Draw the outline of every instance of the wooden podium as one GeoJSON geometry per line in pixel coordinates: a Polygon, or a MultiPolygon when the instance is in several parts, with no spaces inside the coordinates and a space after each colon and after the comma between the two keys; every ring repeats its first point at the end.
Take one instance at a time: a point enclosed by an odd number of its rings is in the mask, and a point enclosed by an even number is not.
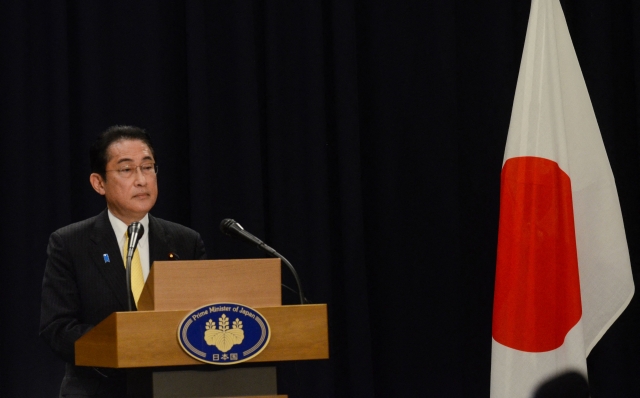
{"type": "Polygon", "coordinates": [[[181,396],[185,397],[246,396],[275,396],[275,367],[255,366],[251,363],[320,359],[328,359],[328,329],[326,304],[281,306],[281,270],[280,259],[249,259],[239,260],[164,261],[153,264],[138,304],[139,310],[134,312],[115,312],[75,342],[76,366],[143,369],[153,369],[147,394],[156,397],[181,396]],[[271,330],[271,338],[266,348],[257,356],[242,364],[227,366],[210,365],[196,360],[185,353],[178,342],[177,331],[179,324],[190,311],[202,306],[219,302],[228,302],[241,304],[254,308],[266,318],[271,330]],[[258,384],[252,391],[251,378],[265,380],[262,390],[258,384]],[[195,391],[175,393],[184,382],[184,387],[195,391]]]}

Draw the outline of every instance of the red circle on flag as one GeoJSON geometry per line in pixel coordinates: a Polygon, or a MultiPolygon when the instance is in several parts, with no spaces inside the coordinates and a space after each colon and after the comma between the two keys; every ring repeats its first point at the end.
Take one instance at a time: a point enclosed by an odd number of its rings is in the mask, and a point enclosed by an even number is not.
{"type": "Polygon", "coordinates": [[[518,157],[506,160],[502,170],[501,183],[500,216],[493,319],[493,338],[499,343],[518,350],[530,352],[546,352],[560,347],[570,329],[577,324],[582,314],[570,177],[554,161],[536,157],[518,157]]]}

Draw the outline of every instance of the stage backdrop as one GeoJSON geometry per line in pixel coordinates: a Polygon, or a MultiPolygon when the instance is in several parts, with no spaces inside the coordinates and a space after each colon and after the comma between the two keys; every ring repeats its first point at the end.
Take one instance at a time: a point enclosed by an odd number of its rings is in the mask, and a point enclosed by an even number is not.
{"type": "MultiPolygon", "coordinates": [[[[331,360],[280,365],[280,389],[292,397],[489,396],[491,323],[498,222],[500,172],[530,4],[528,0],[484,2],[442,0],[368,1],[40,1],[4,0],[0,5],[0,163],[3,186],[0,201],[2,255],[0,353],[4,363],[0,389],[6,397],[55,397],[63,373],[62,364],[38,338],[40,290],[49,234],[59,227],[97,214],[106,204],[89,186],[88,147],[99,132],[114,124],[134,124],[149,130],[158,153],[160,197],[152,214],[193,227],[202,234],[210,258],[262,257],[259,251],[222,235],[217,228],[222,218],[233,218],[288,258],[298,270],[310,301],[329,304],[331,360]]],[[[638,88],[640,84],[640,4],[631,0],[567,0],[562,3],[616,180],[636,279],[640,270],[640,166],[638,88]]],[[[640,396],[640,311],[637,297],[592,352],[588,360],[593,397],[640,396]]],[[[285,293],[285,302],[295,302],[296,295],[285,293]]],[[[294,285],[285,269],[284,284],[294,285]]]]}

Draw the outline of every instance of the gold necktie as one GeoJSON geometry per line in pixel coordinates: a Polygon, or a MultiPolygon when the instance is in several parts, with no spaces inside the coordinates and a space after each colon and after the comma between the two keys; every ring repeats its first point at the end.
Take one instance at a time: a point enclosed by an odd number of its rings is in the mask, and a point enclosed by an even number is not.
{"type": "MultiPolygon", "coordinates": [[[[131,267],[131,289],[137,306],[144,284],[144,278],[140,259],[139,255],[139,251],[136,246],[132,260],[131,267]]],[[[126,258],[127,260],[129,241],[128,236],[128,232],[125,234],[126,238],[126,242],[124,246],[124,251],[125,269],[126,267],[126,258]]]]}

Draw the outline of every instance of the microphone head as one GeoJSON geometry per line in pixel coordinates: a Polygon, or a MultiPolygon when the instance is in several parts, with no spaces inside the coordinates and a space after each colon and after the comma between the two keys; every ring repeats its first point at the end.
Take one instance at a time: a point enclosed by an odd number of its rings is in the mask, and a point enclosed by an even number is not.
{"type": "Polygon", "coordinates": [[[221,232],[227,235],[232,236],[229,231],[232,229],[238,229],[243,230],[243,229],[235,220],[228,218],[222,220],[220,224],[220,228],[221,232]]]}
{"type": "Polygon", "coordinates": [[[138,240],[142,237],[144,233],[144,229],[143,225],[139,222],[134,222],[129,225],[127,229],[129,238],[130,237],[136,235],[138,240]]]}
{"type": "Polygon", "coordinates": [[[264,243],[258,238],[247,231],[238,223],[232,219],[223,219],[220,225],[220,229],[225,235],[241,240],[245,241],[247,243],[258,246],[262,250],[264,250],[273,255],[275,251],[264,243]]]}

